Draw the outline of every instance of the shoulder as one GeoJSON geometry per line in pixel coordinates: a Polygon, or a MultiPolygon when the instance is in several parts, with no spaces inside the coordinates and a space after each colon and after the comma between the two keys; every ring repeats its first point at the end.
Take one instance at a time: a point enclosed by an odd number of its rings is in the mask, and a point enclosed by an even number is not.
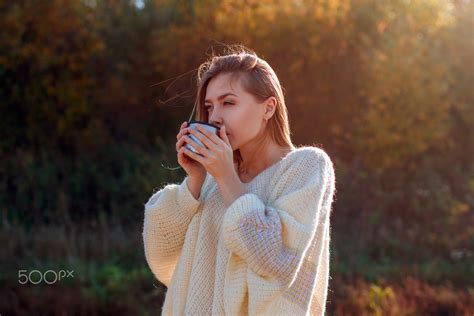
{"type": "Polygon", "coordinates": [[[300,146],[302,147],[297,147],[284,158],[276,173],[272,175],[271,182],[296,183],[300,186],[311,183],[315,181],[323,181],[323,179],[333,178],[334,170],[332,161],[326,151],[321,148],[312,146],[300,146]]]}
{"type": "Polygon", "coordinates": [[[312,146],[303,146],[295,148],[287,157],[288,162],[287,167],[295,171],[303,171],[316,168],[317,169],[323,168],[324,169],[333,169],[333,163],[330,157],[327,152],[323,149],[318,147],[312,146]]]}
{"type": "Polygon", "coordinates": [[[270,199],[277,199],[283,196],[297,192],[319,192],[326,189],[327,186],[332,184],[334,177],[334,173],[332,161],[326,151],[321,148],[312,146],[305,146],[303,147],[298,147],[287,155],[277,171],[271,178],[270,199]]]}

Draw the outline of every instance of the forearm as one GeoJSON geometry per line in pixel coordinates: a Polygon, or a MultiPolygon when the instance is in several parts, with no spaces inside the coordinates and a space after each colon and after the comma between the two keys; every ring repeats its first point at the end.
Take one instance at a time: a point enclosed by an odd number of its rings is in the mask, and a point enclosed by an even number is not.
{"type": "Polygon", "coordinates": [[[193,178],[189,177],[188,182],[188,188],[191,193],[196,200],[198,200],[200,196],[200,194],[205,178],[203,179],[197,178],[193,178]]]}
{"type": "Polygon", "coordinates": [[[224,178],[216,180],[218,183],[220,191],[225,203],[226,207],[229,207],[237,198],[246,193],[247,193],[246,189],[244,185],[240,180],[236,173],[224,178]]]}
{"type": "Polygon", "coordinates": [[[172,184],[168,185],[153,195],[145,205],[144,227],[144,232],[148,232],[145,242],[149,242],[153,244],[152,250],[157,250],[165,256],[172,252],[179,251],[183,242],[188,226],[201,203],[193,197],[185,182],[180,185],[172,184]]]}

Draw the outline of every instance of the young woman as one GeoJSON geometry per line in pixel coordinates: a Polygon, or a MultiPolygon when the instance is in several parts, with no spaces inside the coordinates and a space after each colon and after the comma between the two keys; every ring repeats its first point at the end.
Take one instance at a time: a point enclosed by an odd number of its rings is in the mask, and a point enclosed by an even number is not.
{"type": "Polygon", "coordinates": [[[329,273],[330,216],[335,188],[335,175],[332,161],[323,149],[311,146],[295,147],[291,141],[287,111],[280,83],[273,69],[253,52],[242,47],[221,56],[215,56],[200,66],[198,73],[198,91],[196,101],[197,119],[220,127],[219,136],[203,129],[191,130],[183,123],[177,137],[176,149],[178,162],[188,174],[181,184],[168,184],[152,195],[145,205],[143,236],[146,259],[155,277],[168,288],[162,310],[162,315],[247,315],[323,315],[325,311],[329,273]],[[189,137],[190,132],[206,146],[202,148],[189,137]],[[198,151],[199,155],[184,147],[187,142],[198,151]]]}

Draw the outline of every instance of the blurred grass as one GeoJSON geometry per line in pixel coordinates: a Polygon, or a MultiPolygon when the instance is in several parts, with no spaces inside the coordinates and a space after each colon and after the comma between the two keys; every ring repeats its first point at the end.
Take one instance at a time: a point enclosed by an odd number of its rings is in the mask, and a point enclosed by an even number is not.
{"type": "MultiPolygon", "coordinates": [[[[103,314],[126,315],[151,315],[159,312],[167,289],[152,274],[145,261],[142,242],[141,225],[130,225],[124,226],[109,218],[105,219],[94,225],[52,226],[42,225],[34,226],[28,231],[24,228],[4,223],[0,230],[0,242],[4,247],[6,261],[2,261],[0,268],[1,297],[0,310],[6,314],[48,314],[99,315],[103,314]],[[20,285],[18,281],[19,269],[30,271],[35,270],[44,271],[74,270],[74,277],[62,279],[51,285],[45,283],[20,285]]],[[[336,261],[333,255],[328,301],[328,315],[468,315],[474,308],[474,289],[465,276],[472,268],[468,259],[455,263],[448,261],[405,262],[389,256],[380,261],[370,260],[367,254],[359,253],[351,260],[336,261]],[[458,280],[457,284],[452,284],[451,280],[458,280]]],[[[350,245],[337,244],[333,248],[335,252],[350,245]]]]}
{"type": "MultiPolygon", "coordinates": [[[[24,228],[4,225],[0,231],[0,240],[5,247],[7,261],[2,261],[0,278],[2,300],[0,310],[7,314],[51,314],[58,315],[63,313],[85,315],[100,315],[104,314],[135,315],[153,314],[160,308],[166,288],[155,280],[144,259],[140,227],[124,227],[111,220],[96,225],[66,226],[48,226],[44,225],[34,226],[28,233],[24,228]],[[51,269],[57,273],[61,270],[73,271],[73,277],[65,278],[49,285],[44,282],[37,283],[18,284],[18,270],[37,270],[43,273],[51,269]]],[[[40,278],[35,276],[35,282],[40,278]]]]}

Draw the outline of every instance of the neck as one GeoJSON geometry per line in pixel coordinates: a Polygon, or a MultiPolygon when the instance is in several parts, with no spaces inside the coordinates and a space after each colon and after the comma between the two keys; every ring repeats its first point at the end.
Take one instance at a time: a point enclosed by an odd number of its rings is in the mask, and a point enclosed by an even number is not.
{"type": "Polygon", "coordinates": [[[272,165],[284,156],[290,149],[286,147],[282,147],[272,142],[263,143],[261,142],[259,143],[249,144],[239,149],[242,160],[237,170],[240,175],[255,175],[259,173],[268,167],[272,165]]]}

